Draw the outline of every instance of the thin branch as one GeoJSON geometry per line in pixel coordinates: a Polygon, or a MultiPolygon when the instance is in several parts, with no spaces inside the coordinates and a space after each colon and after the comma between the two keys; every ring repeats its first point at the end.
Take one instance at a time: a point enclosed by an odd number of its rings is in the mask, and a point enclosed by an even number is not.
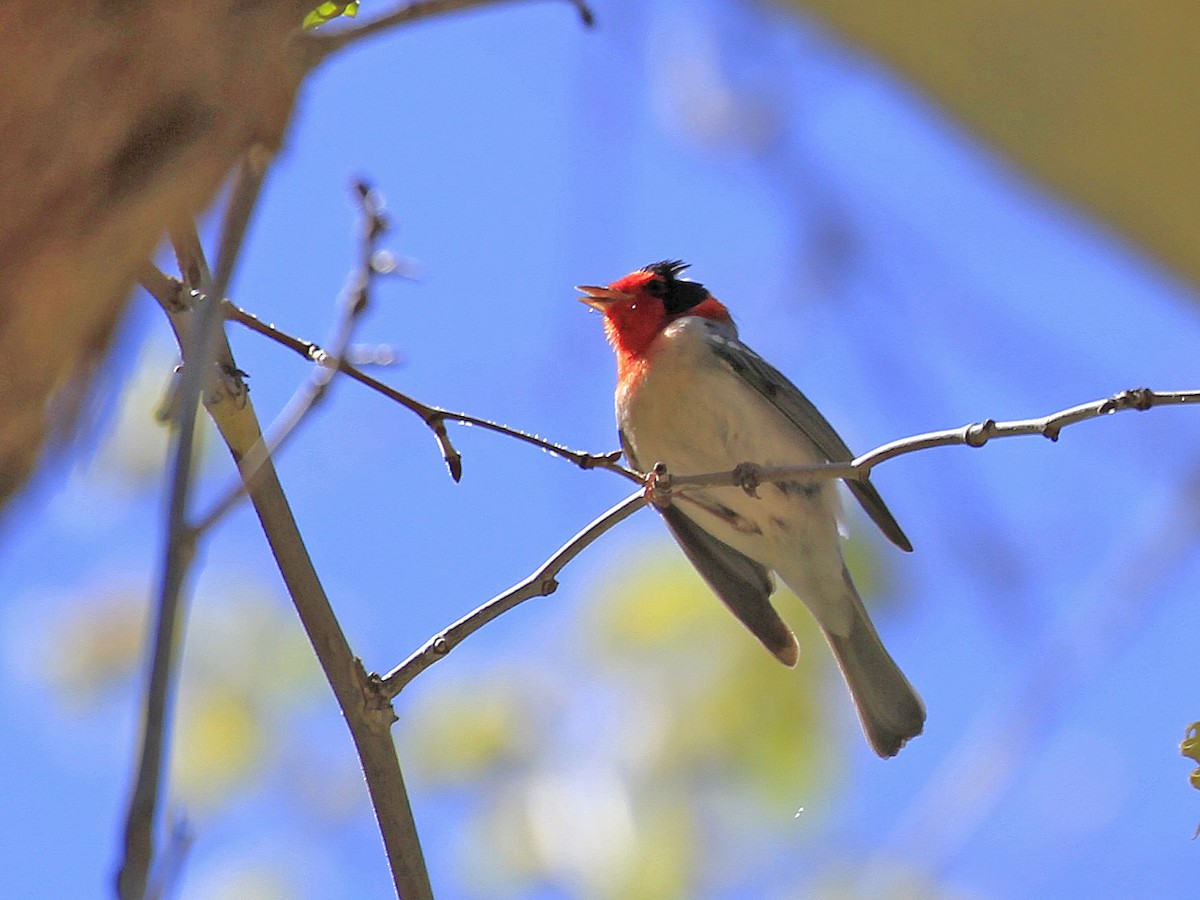
{"type": "MultiPolygon", "coordinates": [[[[183,587],[194,558],[195,542],[187,521],[198,405],[212,375],[209,364],[223,320],[218,303],[208,302],[200,309],[195,326],[183,344],[186,367],[179,383],[170,456],[169,493],[165,543],[143,717],[139,763],[126,817],[123,856],[117,876],[117,891],[122,900],[140,900],[145,896],[154,855],[154,828],[163,769],[169,713],[168,709],[175,673],[175,651],[180,632],[183,587]]],[[[216,277],[210,276],[206,265],[187,266],[190,276],[199,280],[195,287],[206,296],[224,297],[240,251],[247,223],[254,207],[265,167],[250,163],[251,152],[240,168],[224,219],[216,277]]]]}
{"type": "Polygon", "coordinates": [[[1133,388],[1103,399],[1072,407],[1038,418],[1000,422],[990,419],[957,428],[921,434],[884,444],[848,462],[776,467],[763,467],[747,464],[730,471],[690,475],[668,475],[665,485],[660,478],[660,487],[667,491],[705,486],[741,486],[751,492],[757,484],[802,480],[810,481],[836,479],[865,480],[873,468],[886,461],[911,453],[937,447],[954,446],[982,447],[993,439],[1034,435],[1057,441],[1061,431],[1068,426],[1126,410],[1144,411],[1158,406],[1200,403],[1200,390],[1158,392],[1145,388],[1133,388]]]}
{"type": "MultiPolygon", "coordinates": [[[[416,0],[376,18],[356,25],[302,35],[302,52],[306,68],[313,69],[331,55],[354,43],[399,26],[484,6],[496,5],[500,0],[416,0]]],[[[565,0],[575,7],[583,24],[589,27],[594,24],[594,15],[584,0],[565,0]]]]}
{"type": "Polygon", "coordinates": [[[873,466],[904,454],[934,447],[960,445],[979,447],[996,438],[1038,434],[1056,441],[1063,427],[1127,409],[1145,410],[1159,405],[1200,403],[1200,391],[1157,392],[1141,388],[1122,392],[1104,400],[1072,407],[1041,418],[1000,422],[989,420],[961,428],[924,434],[885,444],[849,463],[767,468],[744,464],[731,471],[692,476],[671,476],[660,463],[646,479],[644,489],[626,499],[585,528],[529,577],[440,632],[396,668],[378,680],[378,689],[385,698],[393,698],[412,680],[444,656],[468,636],[528,598],[547,595],[557,588],[556,574],[596,538],[647,504],[664,505],[670,502],[670,491],[705,486],[740,486],[753,493],[759,483],[797,479],[866,478],[873,466]]]}
{"type": "Polygon", "coordinates": [[[228,490],[194,526],[195,531],[202,533],[211,528],[230,511],[246,493],[266,459],[273,458],[302,422],[326,397],[329,386],[349,347],[355,325],[369,305],[371,287],[374,277],[385,272],[377,262],[378,239],[388,230],[381,198],[364,182],[357,182],[354,187],[362,215],[359,258],[341,297],[341,311],[336,320],[328,354],[313,359],[318,365],[312,377],[297,390],[272,427],[270,438],[259,441],[243,458],[240,480],[228,490]]]}
{"type": "MultiPolygon", "coordinates": [[[[313,565],[272,462],[268,459],[261,467],[255,484],[250,487],[250,498],[293,602],[354,740],[398,895],[405,900],[432,900],[432,892],[415,823],[390,728],[396,717],[390,704],[378,697],[358,659],[354,656],[313,565]]],[[[252,407],[237,408],[227,404],[213,409],[214,419],[236,459],[260,438],[252,407]]]]}
{"type": "MultiPolygon", "coordinates": [[[[428,900],[432,895],[424,860],[390,729],[396,718],[390,704],[379,697],[349,646],[317,576],[269,456],[258,467],[248,493],[301,620],[349,727],[364,773],[398,895],[407,900],[428,900]]],[[[247,395],[232,403],[216,391],[205,394],[206,407],[239,466],[243,466],[250,451],[262,442],[261,428],[247,395]]],[[[161,302],[182,345],[189,344],[195,316],[180,296],[184,286],[148,265],[142,274],[142,284],[161,302]]],[[[224,332],[218,329],[217,357],[230,372],[237,372],[224,332]]],[[[187,248],[188,240],[176,245],[187,248]]]]}
{"type": "Polygon", "coordinates": [[[212,275],[194,222],[189,221],[185,226],[177,226],[169,230],[169,237],[183,281],[191,289],[202,293],[212,282],[212,275]]]}
{"type": "Polygon", "coordinates": [[[465,639],[488,623],[526,600],[551,594],[558,588],[557,574],[598,538],[650,502],[644,491],[639,491],[608,510],[577,534],[528,577],[505,592],[493,598],[431,639],[410,657],[378,681],[379,692],[388,699],[395,697],[409,682],[446,655],[465,639]]]}
{"type": "MultiPolygon", "coordinates": [[[[434,434],[452,478],[457,482],[462,476],[462,457],[451,442],[445,427],[446,422],[455,422],[478,427],[514,438],[566,459],[583,469],[602,468],[616,473],[638,484],[644,480],[638,473],[620,464],[621,451],[599,455],[578,451],[504,425],[464,413],[456,412],[423,403],[398,391],[366,373],[342,358],[337,367],[344,374],[398,403],[421,418],[434,434]]],[[[225,307],[227,318],[309,359],[320,360],[330,358],[321,348],[311,342],[296,338],[260,320],[252,314],[226,301],[225,307]]]]}

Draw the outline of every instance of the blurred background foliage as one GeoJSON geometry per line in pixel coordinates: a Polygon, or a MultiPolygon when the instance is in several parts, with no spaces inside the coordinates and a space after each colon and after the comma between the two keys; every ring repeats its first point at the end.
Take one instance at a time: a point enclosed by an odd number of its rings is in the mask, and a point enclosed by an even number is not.
{"type": "Polygon", "coordinates": [[[401,732],[414,772],[432,785],[470,791],[477,813],[460,846],[462,865],[479,892],[523,895],[546,881],[562,885],[572,896],[605,897],[692,897],[746,865],[738,856],[749,840],[785,834],[802,814],[817,821],[841,773],[830,753],[821,695],[812,691],[814,683],[835,692],[817,630],[795,614],[808,648],[794,679],[778,679],[779,664],[747,636],[727,640],[736,624],[684,562],[653,549],[626,560],[621,571],[598,587],[567,631],[557,636],[555,658],[540,665],[470,667],[423,694],[410,713],[423,726],[401,732]]]}
{"type": "Polygon", "coordinates": [[[800,14],[812,13],[856,45],[869,50],[961,120],[1001,154],[1063,196],[1142,245],[1195,284],[1200,284],[1200,191],[1195,162],[1200,154],[1200,81],[1196,77],[1193,49],[1200,40],[1200,7],[1184,0],[1162,3],[1131,3],[1120,0],[1014,0],[1001,4],[980,0],[920,0],[908,3],[879,0],[847,3],[834,0],[789,0],[800,14]]]}
{"type": "MultiPolygon", "coordinates": [[[[653,259],[679,254],[733,308],[749,341],[803,386],[857,448],[975,418],[1037,415],[1137,384],[1184,388],[1195,369],[1195,293],[1111,235],[1125,232],[1190,280],[1196,277],[1190,5],[934,3],[782,4],[614,0],[596,5],[600,29],[583,35],[555,4],[518,5],[437,25],[356,53],[318,77],[267,196],[234,299],[300,336],[320,340],[353,249],[352,214],[330,160],[353,160],[387,195],[399,224],[394,247],[422,260],[423,284],[380,287],[363,338],[397,346],[406,362],[382,376],[425,400],[469,409],[592,451],[612,449],[611,360],[597,322],[569,299],[571,284],[609,280],[653,259]],[[1046,200],[1015,166],[1101,218],[1046,200]],[[914,84],[976,131],[967,135],[915,93],[914,84]]],[[[396,732],[439,897],[945,898],[1176,895],[1192,863],[1195,804],[1175,748],[1194,711],[1191,611],[1197,589],[1197,427],[1187,409],[1086,425],[1053,445],[1026,441],[889,463],[876,479],[919,550],[909,558],[888,550],[852,508],[848,558],[883,634],[931,707],[928,732],[888,764],[870,757],[829,654],[794,597],[778,597],[803,646],[798,670],[786,671],[750,639],[688,568],[652,514],[641,513],[571,566],[555,596],[526,604],[457,650],[399,697],[396,732]]],[[[175,359],[158,313],[138,307],[117,362],[129,375],[89,446],[60,463],[61,483],[37,485],[0,550],[5,646],[6,792],[43,834],[70,826],[81,836],[74,871],[18,832],[3,867],[53,895],[104,896],[136,733],[144,615],[158,555],[164,434],[154,419],[175,359]]],[[[178,702],[170,810],[195,836],[178,889],[185,898],[386,896],[388,883],[357,763],[251,517],[243,511],[214,536],[194,591],[178,702]]],[[[449,621],[521,578],[625,488],[472,430],[455,432],[467,468],[462,485],[449,485],[425,431],[393,407],[343,382],[281,461],[282,475],[336,609],[369,668],[388,669],[449,621]]],[[[235,351],[265,415],[306,373],[281,351],[235,333],[235,351]]],[[[218,495],[231,468],[211,434],[204,444],[201,496],[218,495]]]]}

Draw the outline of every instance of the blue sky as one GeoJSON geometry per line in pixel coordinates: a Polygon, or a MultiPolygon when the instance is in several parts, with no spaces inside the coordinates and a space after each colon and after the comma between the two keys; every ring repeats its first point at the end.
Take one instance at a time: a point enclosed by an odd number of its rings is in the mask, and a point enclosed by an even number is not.
{"type": "MultiPolygon", "coordinates": [[[[358,339],[392,344],[405,362],[382,377],[423,400],[497,419],[580,448],[613,450],[612,362],[596,317],[573,300],[573,284],[606,282],[653,260],[677,256],[732,309],[748,342],[791,376],[859,450],[909,434],[983,419],[1034,416],[1136,386],[1190,387],[1198,328],[1192,292],[1111,233],[1032,186],[877,65],[810,25],[751,4],[597,2],[598,28],[582,30],[568,4],[519,4],[412,28],[345,54],[310,81],[260,209],[233,292],[237,303],[299,336],[323,340],[355,248],[349,179],[364,175],[386,195],[395,226],[387,245],[418,263],[419,279],[381,284],[358,339]]],[[[945,887],[978,897],[1171,896],[1191,877],[1200,804],[1175,747],[1196,713],[1189,616],[1200,579],[1194,555],[1195,414],[1185,409],[1125,414],[1067,430],[1057,444],[1034,438],[921,454],[885,464],[875,478],[918,550],[909,557],[870,544],[887,577],[879,628],[930,707],[927,732],[890,763],[874,760],[851,727],[843,729],[850,786],[820,827],[773,839],[773,896],[808,896],[832,860],[869,891],[872,866],[899,861],[945,887]]],[[[455,430],[466,474],[453,485],[420,422],[354,385],[341,382],[279,465],[309,547],[355,648],[371,668],[387,670],[445,624],[526,575],[573,532],[627,492],[625,483],[475,430],[455,430]]],[[[136,734],[136,684],[73,704],[49,686],[33,649],[58,620],[99,594],[146,591],[157,565],[161,496],[153,482],[117,483],[91,451],[110,445],[111,413],[11,511],[0,558],[0,620],[5,636],[3,791],[11,820],[0,861],[15,896],[105,896],[136,734]]],[[[273,784],[200,816],[182,897],[216,896],[232,860],[278,861],[310,896],[386,896],[387,878],[364,810],[312,826],[281,811],[270,793],[290,783],[275,772],[273,784]]],[[[526,606],[474,638],[440,666],[474,673],[578,616],[610,573],[634,553],[675,554],[654,515],[642,512],[569,569],[555,598],[526,606]]],[[[278,594],[277,576],[251,515],[239,511],[206,546],[197,606],[230,593],[278,594]]],[[[457,879],[454,842],[468,799],[417,785],[414,799],[439,897],[472,891],[457,879]]],[[[270,417],[306,373],[298,358],[234,330],[234,348],[261,416],[270,417]]],[[[349,744],[321,694],[288,727],[310,770],[354,786],[349,744]]],[[[131,373],[144,345],[168,347],[159,313],[139,295],[115,367],[131,373]]],[[[225,459],[213,452],[202,496],[224,484],[225,459]]],[[[756,896],[759,886],[741,882],[728,895],[756,896]]]]}

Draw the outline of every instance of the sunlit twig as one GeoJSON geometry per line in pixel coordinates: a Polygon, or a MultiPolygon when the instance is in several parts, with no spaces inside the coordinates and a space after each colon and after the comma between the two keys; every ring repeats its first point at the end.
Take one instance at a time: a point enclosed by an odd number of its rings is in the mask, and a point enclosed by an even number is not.
{"type": "MultiPolygon", "coordinates": [[[[389,398],[419,416],[434,435],[453,479],[458,482],[462,474],[462,457],[451,442],[445,427],[447,421],[474,426],[511,437],[566,459],[583,469],[600,468],[615,472],[636,483],[640,483],[643,477],[620,463],[621,451],[604,454],[592,454],[571,449],[531,434],[469,414],[452,411],[423,403],[385,384],[342,358],[337,366],[342,373],[389,398]]],[[[330,358],[316,344],[292,336],[272,325],[266,324],[250,313],[226,302],[226,314],[229,319],[242,325],[309,359],[330,358]]]]}
{"type": "Polygon", "coordinates": [[[551,594],[558,588],[557,574],[598,538],[647,504],[649,500],[645,491],[639,491],[605,512],[577,534],[527,578],[482,605],[432,638],[409,658],[379,680],[379,688],[385,697],[392,698],[423,671],[445,656],[460,643],[488,623],[526,600],[551,594]]]}
{"type": "Polygon", "coordinates": [[[834,479],[865,480],[876,466],[889,460],[911,453],[939,447],[958,446],[981,447],[995,439],[1024,436],[1042,436],[1056,442],[1061,431],[1068,426],[1125,410],[1145,411],[1158,406],[1200,403],[1200,390],[1158,392],[1145,388],[1133,388],[1106,398],[1075,406],[1038,418],[997,422],[991,419],[957,428],[920,434],[884,444],[848,462],[775,467],[744,465],[729,471],[689,475],[669,475],[664,487],[672,490],[701,487],[740,485],[751,491],[759,483],[834,479]]]}

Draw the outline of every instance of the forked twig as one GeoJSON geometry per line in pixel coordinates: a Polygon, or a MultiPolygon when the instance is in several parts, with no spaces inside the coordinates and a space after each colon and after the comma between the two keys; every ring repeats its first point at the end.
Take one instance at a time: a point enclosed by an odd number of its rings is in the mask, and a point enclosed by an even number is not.
{"type": "Polygon", "coordinates": [[[265,461],[274,457],[303,421],[326,397],[330,384],[349,348],[355,325],[369,305],[371,286],[375,277],[382,273],[377,263],[377,243],[388,228],[382,200],[366,183],[360,181],[353,186],[362,216],[359,256],[349,282],[340,299],[342,308],[335,322],[329,352],[310,356],[318,365],[312,377],[297,390],[272,427],[270,437],[259,439],[240,462],[241,477],[194,526],[197,532],[207,531],[226,515],[248,491],[265,461]]]}
{"type": "MultiPolygon", "coordinates": [[[[621,451],[602,454],[593,454],[575,450],[508,426],[465,413],[457,412],[426,404],[406,395],[364,372],[343,358],[338,361],[338,369],[347,376],[385,396],[417,415],[433,432],[452,478],[457,482],[462,477],[462,456],[452,444],[445,426],[445,422],[456,422],[477,427],[514,438],[568,460],[583,469],[601,468],[614,472],[635,483],[642,483],[642,476],[620,463],[621,451]]],[[[295,337],[259,319],[252,314],[226,301],[225,307],[227,318],[309,359],[330,358],[316,344],[295,337]]]]}

